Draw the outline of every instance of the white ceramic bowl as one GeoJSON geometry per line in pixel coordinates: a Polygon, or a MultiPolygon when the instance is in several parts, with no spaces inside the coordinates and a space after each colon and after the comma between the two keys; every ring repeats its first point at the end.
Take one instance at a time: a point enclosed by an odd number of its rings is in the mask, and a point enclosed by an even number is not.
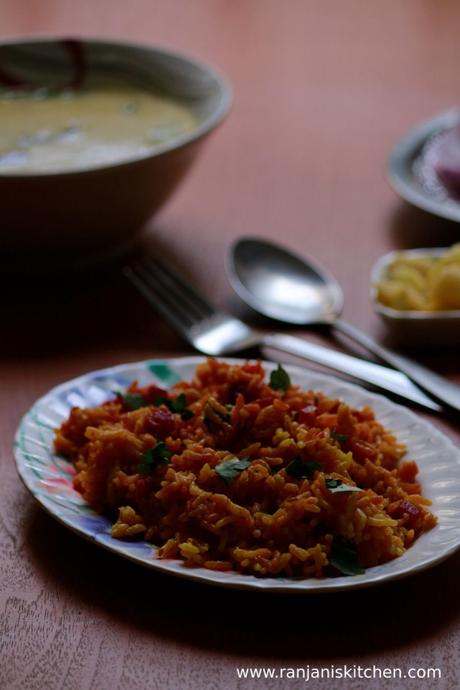
{"type": "Polygon", "coordinates": [[[399,256],[416,257],[426,256],[431,257],[439,257],[446,253],[447,249],[437,248],[422,248],[411,250],[390,252],[379,258],[371,270],[371,297],[374,309],[384,322],[396,339],[402,343],[415,346],[435,346],[456,345],[460,344],[460,310],[431,311],[399,310],[383,305],[377,298],[376,283],[387,278],[389,265],[399,256]]]}
{"type": "Polygon", "coordinates": [[[36,38],[24,40],[8,41],[0,43],[0,86],[8,86],[8,80],[32,87],[82,83],[104,83],[105,77],[112,83],[117,80],[166,95],[185,105],[195,114],[198,124],[192,131],[166,142],[149,153],[121,162],[75,171],[32,174],[0,174],[0,263],[6,264],[5,257],[29,254],[36,260],[54,256],[64,264],[75,257],[103,252],[113,253],[117,248],[127,244],[171,195],[194,161],[206,136],[218,125],[229,111],[232,98],[230,88],[225,79],[211,67],[182,55],[149,46],[89,39],[36,38]]]}

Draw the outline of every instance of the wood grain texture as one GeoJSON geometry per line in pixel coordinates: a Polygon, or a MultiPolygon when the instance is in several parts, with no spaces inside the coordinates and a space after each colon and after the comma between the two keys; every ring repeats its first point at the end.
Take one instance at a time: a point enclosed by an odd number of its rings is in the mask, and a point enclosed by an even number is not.
{"type": "MultiPolygon", "coordinates": [[[[38,32],[107,36],[154,42],[196,55],[217,65],[229,76],[235,90],[234,112],[208,143],[203,155],[173,200],[150,225],[148,240],[158,251],[175,260],[205,292],[219,303],[238,308],[223,274],[224,251],[232,239],[242,234],[263,234],[313,256],[332,271],[345,288],[345,317],[377,336],[386,337],[368,302],[368,270],[377,256],[393,248],[444,245],[460,239],[458,226],[415,211],[399,202],[384,180],[385,161],[392,144],[412,125],[459,102],[458,82],[460,5],[454,0],[410,0],[399,2],[292,0],[245,0],[91,1],[39,0],[33,3],[0,0],[2,37],[38,32]]],[[[116,266],[91,275],[69,276],[57,286],[57,279],[2,278],[2,332],[0,343],[0,689],[4,690],[176,690],[183,688],[198,690],[302,687],[301,681],[238,681],[235,668],[252,665],[276,667],[343,664],[442,668],[441,681],[391,681],[392,688],[455,690],[460,685],[458,654],[460,638],[459,556],[426,573],[373,590],[340,595],[296,598],[222,591],[164,577],[127,563],[71,534],[37,507],[16,476],[11,449],[14,428],[34,399],[59,382],[89,370],[151,356],[189,352],[186,347],[124,283],[116,266]]],[[[421,360],[460,382],[458,351],[420,353],[421,360]]],[[[330,690],[390,687],[385,681],[332,681],[302,685],[330,690]]],[[[459,430],[445,421],[433,420],[458,443],[459,430]]],[[[332,343],[325,335],[314,335],[318,341],[332,343]]]]}

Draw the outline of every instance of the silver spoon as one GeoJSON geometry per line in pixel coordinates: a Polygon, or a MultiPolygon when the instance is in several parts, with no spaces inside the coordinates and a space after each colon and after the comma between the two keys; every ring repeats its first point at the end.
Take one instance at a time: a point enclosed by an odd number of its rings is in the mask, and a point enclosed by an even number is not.
{"type": "Polygon", "coordinates": [[[381,346],[370,336],[339,318],[343,305],[343,294],[339,285],[331,275],[311,262],[293,254],[280,246],[258,238],[242,238],[235,243],[230,250],[227,263],[227,270],[231,284],[241,299],[258,312],[273,319],[300,325],[324,324],[336,329],[357,342],[379,358],[405,374],[438,401],[460,412],[460,387],[412,360],[381,346]]]}

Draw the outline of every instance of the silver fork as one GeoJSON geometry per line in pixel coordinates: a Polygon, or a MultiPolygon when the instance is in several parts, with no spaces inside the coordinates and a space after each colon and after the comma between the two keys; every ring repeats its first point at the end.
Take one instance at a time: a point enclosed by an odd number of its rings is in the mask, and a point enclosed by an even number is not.
{"type": "Polygon", "coordinates": [[[269,334],[254,329],[225,311],[216,308],[201,295],[173,268],[148,255],[123,269],[125,275],[165,320],[193,347],[206,355],[217,356],[232,354],[253,347],[272,348],[317,363],[345,374],[432,410],[441,411],[441,407],[425,394],[402,373],[393,369],[327,348],[297,337],[277,333],[269,334]]]}

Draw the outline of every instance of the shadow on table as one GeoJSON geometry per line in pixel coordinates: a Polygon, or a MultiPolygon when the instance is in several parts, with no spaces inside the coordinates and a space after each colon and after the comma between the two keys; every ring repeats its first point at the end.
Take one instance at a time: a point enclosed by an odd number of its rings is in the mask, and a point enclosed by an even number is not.
{"type": "Polygon", "coordinates": [[[159,257],[172,265],[210,299],[216,299],[216,274],[220,275],[222,268],[214,262],[203,271],[193,271],[193,265],[200,266],[201,258],[210,248],[193,239],[194,263],[189,256],[191,238],[183,247],[180,241],[182,229],[174,226],[165,226],[157,225],[126,253],[100,264],[68,268],[56,261],[52,268],[41,269],[38,260],[36,272],[28,262],[21,270],[14,263],[10,271],[3,261],[0,265],[0,286],[3,336],[0,340],[0,355],[15,358],[19,356],[45,357],[56,354],[69,354],[89,350],[106,349],[116,342],[120,350],[136,347],[142,349],[151,347],[154,341],[156,350],[176,351],[185,344],[169,327],[126,278],[122,271],[124,266],[148,254],[159,257]]]}
{"type": "Polygon", "coordinates": [[[171,333],[170,329],[122,274],[123,265],[142,250],[138,246],[135,251],[106,264],[80,270],[67,270],[60,268],[40,273],[0,270],[0,292],[2,296],[2,330],[4,335],[0,340],[0,354],[5,357],[31,356],[42,357],[71,354],[88,350],[109,349],[115,342],[120,350],[134,347],[149,348],[154,343],[156,349],[178,349],[183,343],[171,333]]]}
{"type": "Polygon", "coordinates": [[[444,247],[460,241],[460,224],[431,214],[406,203],[400,203],[395,208],[389,222],[389,231],[392,243],[395,249],[402,250],[429,247],[444,247]]]}
{"type": "Polygon", "coordinates": [[[458,619],[460,608],[458,581],[459,553],[439,566],[413,577],[378,587],[340,594],[304,595],[282,595],[214,588],[162,575],[127,561],[86,542],[57,523],[32,503],[26,519],[28,550],[43,580],[43,586],[70,600],[78,611],[87,606],[90,616],[97,614],[137,628],[142,634],[212,651],[271,659],[326,659],[369,655],[413,644],[418,640],[436,636],[438,631],[451,625],[458,619]]]}

